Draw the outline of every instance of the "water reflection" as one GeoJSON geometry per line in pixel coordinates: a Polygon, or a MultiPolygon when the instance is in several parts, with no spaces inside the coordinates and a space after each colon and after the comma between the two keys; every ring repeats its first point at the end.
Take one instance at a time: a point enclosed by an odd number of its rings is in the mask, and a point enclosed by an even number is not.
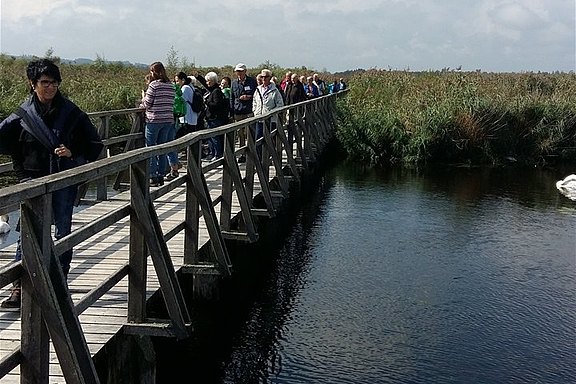
{"type": "MultiPolygon", "coordinates": [[[[557,193],[555,183],[565,170],[486,170],[482,169],[372,170],[342,165],[328,174],[316,200],[298,212],[287,237],[277,236],[258,254],[244,253],[245,258],[257,258],[256,264],[268,259],[267,267],[249,265],[244,269],[219,315],[237,320],[213,323],[218,327],[228,325],[226,352],[214,357],[221,368],[212,378],[213,382],[244,383],[495,383],[519,382],[568,383],[576,376],[576,331],[573,326],[576,313],[576,247],[574,202],[557,193]],[[231,305],[242,301],[243,311],[231,305]]],[[[197,365],[189,371],[202,372],[202,366],[197,365]]]]}
{"type": "Polygon", "coordinates": [[[308,204],[296,216],[291,218],[289,236],[284,238],[275,234],[270,236],[263,252],[272,264],[268,275],[250,310],[246,322],[239,335],[240,344],[236,345],[225,365],[222,383],[268,383],[268,378],[277,374],[281,371],[283,364],[281,349],[281,342],[285,340],[286,324],[299,314],[293,309],[298,305],[299,293],[306,283],[309,268],[311,263],[310,238],[316,212],[324,194],[320,190],[313,198],[308,200],[308,204]]]}

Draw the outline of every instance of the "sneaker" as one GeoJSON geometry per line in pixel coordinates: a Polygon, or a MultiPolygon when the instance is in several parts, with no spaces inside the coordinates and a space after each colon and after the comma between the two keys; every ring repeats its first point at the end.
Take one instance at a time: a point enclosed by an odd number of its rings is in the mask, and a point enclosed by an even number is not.
{"type": "Polygon", "coordinates": [[[164,181],[162,177],[157,177],[159,178],[151,178],[150,181],[150,187],[158,187],[163,185],[164,183],[164,181]]]}
{"type": "Polygon", "coordinates": [[[12,309],[17,308],[19,309],[21,305],[21,288],[19,287],[13,287],[10,295],[7,299],[0,303],[0,307],[3,308],[10,308],[12,309]]]}
{"type": "Polygon", "coordinates": [[[211,155],[207,156],[208,157],[201,159],[206,162],[211,162],[215,160],[216,158],[215,156],[211,155]]]}
{"type": "Polygon", "coordinates": [[[169,174],[165,176],[165,180],[167,181],[171,181],[179,177],[179,172],[177,171],[172,170],[169,174]]]}
{"type": "Polygon", "coordinates": [[[208,144],[202,144],[201,152],[202,156],[203,160],[204,159],[210,156],[211,152],[210,147],[208,144]]]}

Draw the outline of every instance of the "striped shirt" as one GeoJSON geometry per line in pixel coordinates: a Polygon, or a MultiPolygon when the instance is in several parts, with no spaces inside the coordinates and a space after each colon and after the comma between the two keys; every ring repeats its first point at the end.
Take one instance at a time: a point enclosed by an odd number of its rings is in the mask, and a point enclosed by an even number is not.
{"type": "Polygon", "coordinates": [[[163,82],[159,80],[154,80],[149,85],[146,91],[142,104],[146,111],[146,121],[152,123],[173,123],[174,121],[173,107],[175,95],[175,89],[173,84],[169,82],[163,82]]]}

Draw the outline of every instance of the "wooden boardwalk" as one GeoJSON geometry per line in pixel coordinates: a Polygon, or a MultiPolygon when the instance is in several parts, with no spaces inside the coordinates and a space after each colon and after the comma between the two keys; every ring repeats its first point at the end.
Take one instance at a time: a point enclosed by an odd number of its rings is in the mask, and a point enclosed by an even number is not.
{"type": "MultiPolygon", "coordinates": [[[[63,173],[47,177],[47,181],[0,189],[0,212],[22,202],[21,215],[25,263],[13,263],[15,244],[0,250],[0,301],[7,297],[13,279],[23,276],[23,302],[21,311],[0,310],[0,383],[100,383],[91,360],[118,333],[186,337],[192,332],[191,323],[175,273],[184,266],[191,273],[231,274],[231,267],[224,242],[226,238],[249,241],[258,240],[254,216],[273,216],[279,200],[288,198],[289,181],[299,181],[300,175],[310,167],[333,135],[335,97],[329,96],[292,107],[294,126],[275,130],[267,122],[263,140],[256,141],[254,136],[256,119],[252,119],[155,147],[137,149],[79,168],[76,173],[63,173]],[[112,176],[128,166],[130,171],[129,189],[83,207],[74,214],[72,235],[55,242],[51,238],[51,224],[38,210],[46,207],[50,192],[63,186],[112,176]],[[147,166],[149,156],[185,149],[188,160],[179,178],[158,188],[148,188],[147,166]],[[202,163],[199,156],[202,139],[221,133],[225,134],[226,149],[224,158],[210,164],[202,163]],[[170,319],[166,324],[146,318],[146,301],[161,289],[170,319]],[[61,272],[52,268],[56,256],[72,246],[75,251],[65,290],[61,272]],[[235,150],[236,131],[245,128],[249,129],[248,146],[235,150]],[[199,261],[199,250],[207,244],[211,250],[210,262],[199,261]],[[260,196],[267,207],[253,207],[255,196],[260,196]],[[238,163],[237,159],[242,153],[248,156],[247,163],[238,163]],[[262,155],[257,155],[256,146],[263,148],[262,155]],[[288,135],[293,135],[294,141],[287,141],[288,135]]],[[[274,113],[286,115],[287,108],[274,113]]]]}
{"type": "MultiPolygon", "coordinates": [[[[125,218],[83,242],[74,248],[74,255],[68,280],[70,292],[74,303],[78,304],[86,294],[103,282],[103,277],[108,276],[128,264],[129,233],[130,231],[129,218],[125,218]]],[[[79,316],[91,355],[98,353],[110,339],[119,332],[126,323],[128,308],[128,277],[124,277],[109,291],[79,316]]],[[[185,186],[179,186],[156,200],[154,204],[161,222],[163,233],[168,233],[184,220],[185,204],[185,186]]],[[[84,208],[73,216],[73,232],[99,218],[130,204],[130,191],[118,194],[105,201],[84,208]]],[[[0,360],[19,346],[21,332],[20,311],[0,310],[0,360]]],[[[167,242],[175,268],[179,269],[183,265],[184,239],[183,233],[179,232],[167,242]]],[[[50,383],[65,383],[58,359],[51,344],[50,361],[50,383]]],[[[158,291],[160,287],[152,263],[148,263],[147,284],[147,297],[158,291]]],[[[220,167],[206,174],[211,191],[218,191],[218,187],[222,182],[222,168],[220,167]]],[[[0,267],[12,262],[16,246],[12,245],[0,251],[0,267]]],[[[0,381],[7,384],[20,382],[20,370],[16,368],[0,381]]],[[[210,239],[207,229],[200,226],[199,247],[205,245],[210,239]]],[[[236,214],[240,211],[237,199],[234,199],[233,210],[236,214]]],[[[9,294],[9,286],[0,295],[3,301],[9,294]]]]}

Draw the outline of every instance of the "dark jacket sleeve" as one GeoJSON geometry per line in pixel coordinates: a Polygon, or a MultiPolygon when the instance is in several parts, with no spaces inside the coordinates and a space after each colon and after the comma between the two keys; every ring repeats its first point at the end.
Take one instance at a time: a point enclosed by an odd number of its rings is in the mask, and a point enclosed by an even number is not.
{"type": "Polygon", "coordinates": [[[210,95],[206,99],[207,111],[207,115],[206,115],[208,119],[219,119],[223,121],[226,121],[228,117],[228,102],[220,88],[217,86],[210,91],[210,95]]]}
{"type": "MultiPolygon", "coordinates": [[[[97,160],[104,146],[99,135],[98,134],[96,129],[90,120],[87,114],[81,111],[80,119],[79,117],[77,128],[78,135],[76,143],[73,145],[78,145],[78,152],[88,161],[93,161],[97,160]]],[[[72,150],[73,156],[75,152],[72,150]]]]}
{"type": "Polygon", "coordinates": [[[15,146],[19,139],[21,130],[22,130],[20,123],[20,117],[13,113],[0,123],[0,154],[12,155],[14,150],[15,146]]]}
{"type": "Polygon", "coordinates": [[[74,104],[70,102],[69,107],[71,108],[70,115],[66,121],[68,135],[67,133],[63,138],[63,144],[70,149],[73,159],[76,160],[76,165],[80,165],[87,161],[93,161],[97,160],[104,146],[99,136],[95,127],[86,113],[82,111],[74,104]]]}
{"type": "Polygon", "coordinates": [[[304,89],[304,87],[300,82],[297,87],[298,91],[298,101],[296,102],[301,102],[306,100],[306,93],[304,89]]]}
{"type": "Polygon", "coordinates": [[[231,89],[229,101],[229,107],[233,115],[235,111],[235,101],[239,95],[238,89],[240,85],[239,84],[236,80],[234,80],[231,85],[231,89]]]}

